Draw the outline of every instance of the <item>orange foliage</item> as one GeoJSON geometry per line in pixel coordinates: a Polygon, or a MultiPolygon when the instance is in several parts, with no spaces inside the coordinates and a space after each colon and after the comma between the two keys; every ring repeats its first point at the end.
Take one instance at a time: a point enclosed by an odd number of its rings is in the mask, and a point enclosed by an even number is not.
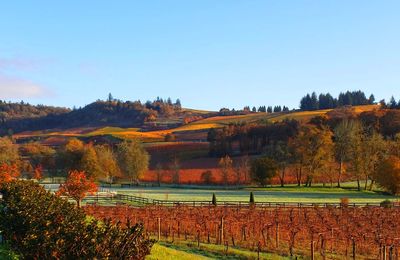
{"type": "Polygon", "coordinates": [[[79,208],[81,200],[85,197],[87,193],[92,193],[97,191],[97,186],[92,179],[88,179],[84,171],[72,170],[74,171],[70,171],[66,181],[64,184],[62,184],[57,192],[58,195],[65,195],[70,197],[76,201],[79,208]]]}
{"type": "Polygon", "coordinates": [[[19,177],[20,175],[19,169],[18,168],[16,164],[10,165],[3,163],[4,164],[0,165],[0,184],[5,183],[11,182],[13,180],[19,177]]]}
{"type": "Polygon", "coordinates": [[[34,169],[34,173],[33,178],[37,180],[38,180],[42,179],[43,175],[43,169],[41,165],[39,165],[34,169]]]}

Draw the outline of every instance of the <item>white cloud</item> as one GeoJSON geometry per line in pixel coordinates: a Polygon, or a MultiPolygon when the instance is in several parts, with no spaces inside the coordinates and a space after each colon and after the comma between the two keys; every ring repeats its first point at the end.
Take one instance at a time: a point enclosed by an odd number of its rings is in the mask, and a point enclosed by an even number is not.
{"type": "Polygon", "coordinates": [[[8,76],[0,74],[0,99],[17,99],[34,98],[38,98],[49,97],[53,94],[45,87],[27,80],[21,78],[8,76]]]}

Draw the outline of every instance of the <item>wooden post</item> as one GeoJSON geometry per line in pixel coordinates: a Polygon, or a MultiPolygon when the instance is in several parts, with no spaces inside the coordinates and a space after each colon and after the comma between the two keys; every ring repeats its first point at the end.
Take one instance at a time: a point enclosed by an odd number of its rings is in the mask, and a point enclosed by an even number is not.
{"type": "Polygon", "coordinates": [[[386,245],[384,245],[383,248],[383,260],[387,260],[387,251],[386,253],[387,249],[386,251],[386,245]]]}
{"type": "Polygon", "coordinates": [[[312,260],[316,259],[314,257],[314,242],[313,238],[312,238],[310,246],[311,248],[311,260],[312,260]]]}
{"type": "Polygon", "coordinates": [[[224,238],[224,219],[225,218],[221,217],[220,233],[220,243],[223,244],[224,238]]]}
{"type": "Polygon", "coordinates": [[[276,223],[276,247],[279,248],[279,223],[276,223]]]}
{"type": "Polygon", "coordinates": [[[159,216],[158,221],[158,241],[162,240],[161,239],[161,220],[159,216]]]}

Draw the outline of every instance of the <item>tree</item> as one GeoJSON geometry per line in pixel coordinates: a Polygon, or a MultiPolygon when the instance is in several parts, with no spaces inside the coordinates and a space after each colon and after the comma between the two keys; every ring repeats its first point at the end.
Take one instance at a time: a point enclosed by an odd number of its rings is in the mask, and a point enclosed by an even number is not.
{"type": "Polygon", "coordinates": [[[96,145],[95,148],[99,166],[99,176],[106,177],[109,183],[111,184],[113,183],[115,178],[120,177],[122,176],[121,169],[119,168],[116,156],[112,149],[109,146],[105,145],[96,145]]]}
{"type": "Polygon", "coordinates": [[[223,182],[225,186],[228,184],[229,180],[229,176],[232,169],[232,160],[227,154],[226,156],[221,158],[219,161],[218,165],[220,168],[222,175],[223,182]]]}
{"type": "Polygon", "coordinates": [[[351,150],[352,152],[351,145],[355,142],[354,140],[360,127],[356,121],[352,120],[351,121],[347,120],[342,120],[334,129],[334,150],[336,159],[339,164],[337,184],[339,188],[341,185],[341,178],[344,172],[344,167],[345,163],[349,161],[351,157],[351,150]]]}
{"type": "Polygon", "coordinates": [[[33,177],[35,179],[38,181],[40,181],[43,177],[43,169],[41,165],[39,165],[35,167],[33,177]]]}
{"type": "Polygon", "coordinates": [[[162,163],[157,163],[156,167],[155,168],[156,173],[157,183],[159,187],[161,186],[162,176],[163,168],[161,164],[162,163]]]}
{"type": "Polygon", "coordinates": [[[375,102],[375,98],[373,94],[371,94],[368,100],[369,104],[374,104],[375,102]]]}
{"type": "Polygon", "coordinates": [[[248,155],[244,155],[246,156],[242,156],[239,160],[237,160],[234,168],[234,172],[236,176],[236,184],[238,185],[242,182],[242,178],[244,183],[247,183],[249,178],[248,179],[249,171],[249,159],[248,155]]]}
{"type": "Polygon", "coordinates": [[[318,100],[317,96],[315,92],[313,92],[311,96],[311,102],[310,107],[311,105],[310,109],[313,110],[318,110],[319,108],[318,100]]]}
{"type": "Polygon", "coordinates": [[[18,146],[15,144],[13,142],[10,138],[6,137],[2,137],[4,138],[0,138],[0,164],[4,164],[5,163],[10,165],[14,164],[18,164],[20,160],[20,156],[18,150],[18,146]]]}
{"type": "Polygon", "coordinates": [[[201,179],[203,183],[209,185],[213,183],[214,182],[214,178],[211,170],[206,170],[208,171],[204,171],[201,175],[201,179]]]}
{"type": "Polygon", "coordinates": [[[276,163],[273,159],[266,157],[261,157],[261,158],[254,159],[251,165],[251,172],[253,180],[262,186],[269,184],[271,179],[277,174],[278,167],[276,163]]]}
{"type": "Polygon", "coordinates": [[[111,103],[112,102],[114,101],[114,98],[112,94],[110,93],[109,92],[108,99],[107,101],[111,103]]]}
{"type": "Polygon", "coordinates": [[[179,159],[176,154],[174,154],[171,160],[170,167],[170,169],[172,173],[172,183],[179,185],[180,183],[180,168],[181,168],[179,159]]]}
{"type": "Polygon", "coordinates": [[[5,213],[0,214],[0,228],[2,235],[10,246],[18,255],[22,259],[144,259],[145,255],[149,254],[153,241],[146,238],[142,224],[132,225],[127,221],[122,226],[120,222],[113,224],[110,219],[98,220],[94,218],[89,218],[86,212],[63,199],[46,190],[40,185],[31,181],[17,180],[0,187],[0,191],[3,197],[0,203],[0,207],[5,213]]]}
{"type": "Polygon", "coordinates": [[[400,193],[400,158],[395,156],[389,156],[388,158],[380,162],[378,166],[378,171],[376,182],[386,190],[391,193],[391,194],[396,195],[400,193]]]}
{"type": "Polygon", "coordinates": [[[77,207],[80,207],[82,199],[86,196],[87,193],[92,193],[97,191],[97,186],[92,179],[88,179],[84,171],[79,171],[75,170],[70,172],[64,184],[61,184],[57,193],[59,195],[65,195],[75,200],[77,204],[77,207]]]}
{"type": "Polygon", "coordinates": [[[175,103],[175,106],[179,111],[182,107],[180,99],[177,99],[175,103]]]}
{"type": "Polygon", "coordinates": [[[119,163],[120,168],[125,175],[130,179],[131,183],[138,183],[139,178],[148,170],[150,156],[142,146],[137,140],[129,141],[125,140],[117,146],[117,152],[119,163]]]}
{"type": "Polygon", "coordinates": [[[332,134],[329,129],[325,128],[320,129],[316,127],[312,126],[305,126],[301,128],[297,137],[298,146],[303,147],[302,164],[306,170],[307,175],[306,186],[310,187],[314,177],[317,175],[322,173],[322,171],[326,164],[330,162],[332,155],[333,144],[332,139],[332,134]]]}
{"type": "Polygon", "coordinates": [[[62,161],[62,168],[65,168],[66,171],[76,170],[80,170],[81,168],[82,157],[84,153],[85,145],[83,142],[76,138],[71,138],[67,143],[64,148],[59,157],[62,161]]]}
{"type": "Polygon", "coordinates": [[[21,149],[21,155],[27,158],[28,158],[29,161],[32,167],[35,168],[39,166],[41,166],[43,170],[45,169],[49,171],[49,170],[53,170],[55,167],[56,162],[55,161],[56,151],[52,148],[48,146],[43,145],[37,142],[31,142],[33,143],[28,143],[22,146],[21,149]]]}
{"type": "Polygon", "coordinates": [[[84,146],[82,157],[80,163],[80,167],[76,169],[79,169],[85,172],[88,177],[93,179],[97,179],[101,176],[103,172],[101,168],[100,169],[100,165],[96,151],[93,146],[92,144],[88,144],[84,146]]]}
{"type": "Polygon", "coordinates": [[[250,205],[254,205],[255,201],[253,192],[250,192],[250,197],[249,201],[250,205]]]}
{"type": "Polygon", "coordinates": [[[6,163],[2,163],[0,166],[0,186],[3,184],[8,183],[12,181],[17,179],[20,175],[19,169],[18,168],[16,164],[10,165],[6,163]]]}
{"type": "Polygon", "coordinates": [[[212,205],[217,206],[217,201],[215,193],[213,193],[212,196],[212,205]]]}
{"type": "Polygon", "coordinates": [[[365,181],[365,185],[364,189],[367,190],[368,180],[371,180],[370,187],[371,191],[375,181],[375,177],[377,173],[377,169],[379,162],[383,160],[387,157],[388,153],[388,148],[389,150],[388,144],[379,133],[373,131],[372,133],[364,136],[361,149],[361,154],[358,156],[362,158],[361,159],[365,181]]]}
{"type": "Polygon", "coordinates": [[[292,155],[286,142],[280,141],[279,141],[274,144],[271,144],[267,149],[267,156],[273,159],[277,164],[279,168],[280,172],[279,177],[281,185],[281,187],[284,187],[285,175],[287,166],[291,163],[292,155]]]}

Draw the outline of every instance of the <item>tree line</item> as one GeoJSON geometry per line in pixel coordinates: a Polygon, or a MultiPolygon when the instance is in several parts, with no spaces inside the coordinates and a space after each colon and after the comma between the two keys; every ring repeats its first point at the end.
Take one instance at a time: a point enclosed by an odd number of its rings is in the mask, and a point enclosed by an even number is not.
{"type": "Polygon", "coordinates": [[[400,145],[400,111],[381,111],[365,112],[358,116],[351,113],[351,109],[345,109],[340,111],[334,111],[326,117],[314,118],[307,124],[289,120],[261,125],[249,125],[243,124],[231,125],[222,129],[211,129],[208,134],[210,145],[209,154],[213,156],[224,158],[223,161],[227,161],[226,157],[250,154],[255,158],[250,165],[252,179],[261,185],[266,185],[275,177],[279,178],[281,186],[285,186],[285,176],[289,169],[295,172],[298,185],[311,186],[316,179],[326,184],[340,186],[344,175],[357,182],[357,187],[372,190],[376,183],[386,188],[390,193],[397,194],[400,190],[399,153],[400,145]],[[360,187],[363,180],[365,187],[360,187]]]}
{"type": "Polygon", "coordinates": [[[108,144],[94,145],[91,143],[85,143],[78,139],[74,138],[70,139],[65,145],[55,149],[51,147],[42,145],[36,142],[19,145],[15,144],[11,138],[4,137],[0,139],[0,165],[12,166],[19,170],[25,178],[32,179],[39,179],[46,175],[49,177],[66,177],[68,173],[75,170],[84,172],[89,179],[97,180],[101,180],[112,183],[118,178],[123,177],[129,179],[131,183],[138,183],[139,178],[148,170],[150,156],[138,141],[134,140],[124,141],[114,146],[106,145],[108,144]]]}
{"type": "Polygon", "coordinates": [[[348,91],[340,93],[336,99],[329,93],[324,94],[322,93],[318,95],[314,92],[312,94],[308,94],[301,99],[300,104],[300,110],[307,111],[317,110],[322,109],[331,109],[344,106],[352,106],[374,104],[375,102],[375,98],[373,94],[370,95],[368,99],[365,94],[365,93],[359,90],[360,91],[348,91]]]}

